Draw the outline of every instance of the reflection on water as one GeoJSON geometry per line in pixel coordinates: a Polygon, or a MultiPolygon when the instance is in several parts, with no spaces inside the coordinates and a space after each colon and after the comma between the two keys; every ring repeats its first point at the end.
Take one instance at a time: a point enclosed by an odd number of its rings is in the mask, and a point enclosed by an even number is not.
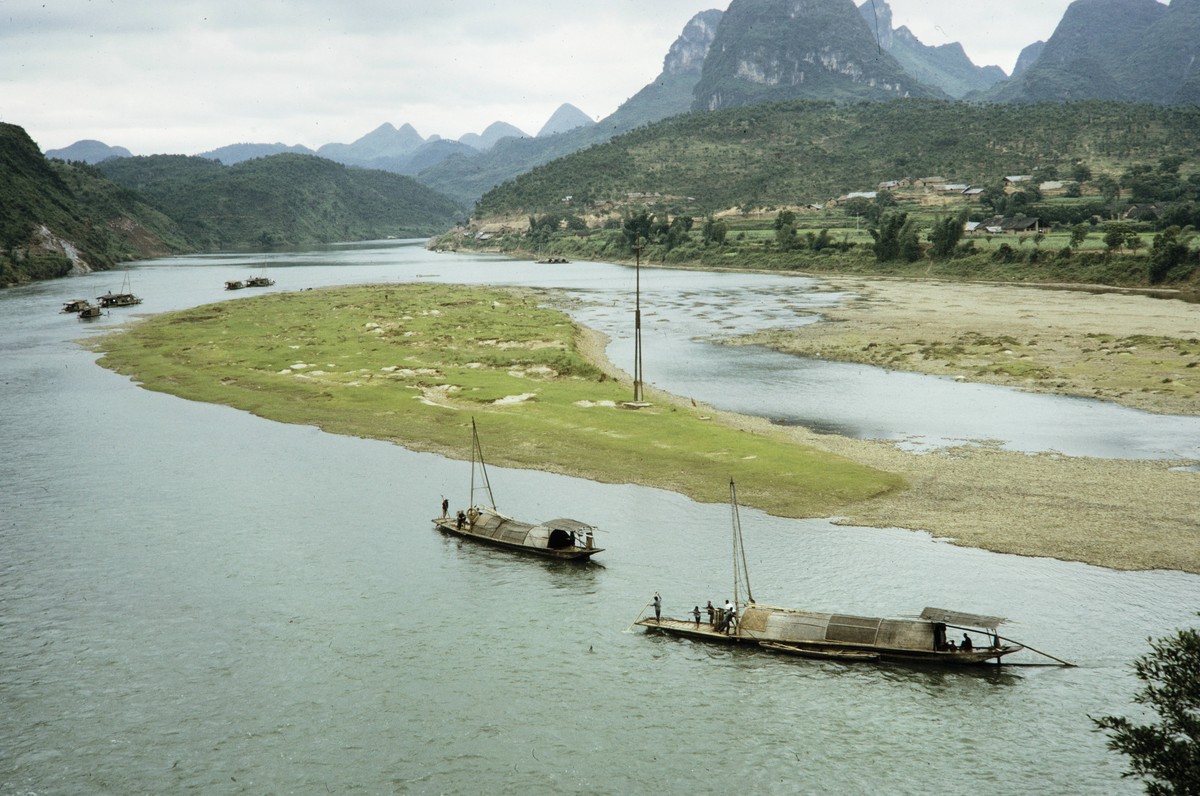
{"type": "MultiPolygon", "coordinates": [[[[928,604],[1011,617],[1007,634],[1081,664],[1078,669],[947,670],[805,661],[625,631],[638,609],[658,589],[669,617],[731,595],[727,506],[699,504],[665,491],[493,468],[491,480],[523,517],[577,516],[602,528],[600,566],[574,566],[522,557],[448,538],[431,527],[442,495],[463,487],[470,465],[376,441],[339,437],[144,390],[103,368],[71,341],[96,331],[56,312],[64,298],[103,293],[107,277],[100,275],[0,292],[0,511],[1,699],[0,792],[409,792],[420,793],[929,792],[931,783],[968,783],[974,793],[1138,793],[1086,717],[1130,712],[1131,660],[1146,651],[1145,639],[1191,624],[1200,577],[1169,572],[1121,573],[1075,564],[957,548],[908,531],[862,529],[741,512],[755,594],[761,602],[869,615],[915,614],[928,604]]],[[[608,265],[550,268],[489,258],[436,256],[410,246],[381,245],[251,257],[236,255],[177,258],[133,268],[133,281],[146,313],[228,299],[223,280],[267,265],[278,291],[327,284],[395,281],[435,272],[439,280],[547,284],[571,290],[595,321],[619,326],[631,273],[608,265]]],[[[673,324],[701,336],[716,323],[737,325],[739,295],[775,322],[811,298],[792,281],[766,276],[742,293],[735,276],[688,274],[686,307],[658,313],[646,371],[667,372],[673,324]]],[[[744,393],[777,396],[768,365],[742,369],[744,393]]],[[[690,341],[673,350],[714,363],[729,353],[690,341]]],[[[672,378],[703,378],[680,363],[672,378]]]]}

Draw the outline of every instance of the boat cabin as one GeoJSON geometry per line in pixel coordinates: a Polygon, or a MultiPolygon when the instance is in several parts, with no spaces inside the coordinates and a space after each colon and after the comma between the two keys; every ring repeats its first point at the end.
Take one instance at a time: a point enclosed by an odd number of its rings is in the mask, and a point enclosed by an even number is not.
{"type": "Polygon", "coordinates": [[[130,293],[109,293],[97,298],[101,308],[128,306],[135,305],[141,303],[141,299],[130,293]]]}

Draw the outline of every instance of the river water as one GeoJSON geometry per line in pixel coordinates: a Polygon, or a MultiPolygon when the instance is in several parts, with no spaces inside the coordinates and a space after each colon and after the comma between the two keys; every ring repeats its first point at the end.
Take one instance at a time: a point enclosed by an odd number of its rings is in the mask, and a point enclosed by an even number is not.
{"type": "MultiPolygon", "coordinates": [[[[501,509],[522,517],[574,516],[599,525],[606,551],[589,567],[535,561],[445,538],[430,526],[442,495],[465,499],[469,465],[375,441],[341,437],[151,392],[103,369],[75,342],[124,317],[245,296],[220,287],[265,267],[279,289],[423,279],[559,287],[569,292],[574,316],[613,335],[612,358],[628,357],[631,269],[602,264],[552,266],[426,252],[418,246],[380,243],[289,254],[181,257],[135,264],[130,284],[146,302],[90,325],[56,312],[63,301],[120,286],[120,274],[95,274],[0,293],[0,794],[171,793],[916,793],[965,788],[981,793],[1140,793],[1087,716],[1133,714],[1131,660],[1147,650],[1146,639],[1195,624],[1200,577],[1172,572],[1121,573],[1080,564],[963,550],[908,531],[848,528],[742,512],[754,593],[761,602],[865,614],[917,613],[926,605],[1011,617],[1008,635],[1080,664],[1074,669],[1006,667],[973,672],[804,661],[644,635],[626,628],[654,590],[662,591],[668,616],[730,597],[727,506],[697,504],[669,492],[497,468],[490,471],[501,509]]],[[[831,300],[801,278],[643,271],[647,379],[665,389],[788,422],[931,447],[951,439],[993,439],[1017,450],[1194,459],[1200,438],[1195,419],[1157,417],[1085,401],[1063,400],[713,346],[704,338],[778,323],[831,300]],[[720,380],[725,369],[737,370],[737,390],[720,380]]]]}

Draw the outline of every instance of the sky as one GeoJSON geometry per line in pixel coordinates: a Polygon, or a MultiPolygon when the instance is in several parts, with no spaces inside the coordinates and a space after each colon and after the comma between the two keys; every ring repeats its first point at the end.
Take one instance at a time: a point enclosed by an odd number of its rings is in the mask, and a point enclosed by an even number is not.
{"type": "MultiPolygon", "coordinates": [[[[136,154],[196,154],[237,142],[301,144],[314,149],[330,142],[350,143],[384,123],[412,125],[423,137],[459,138],[501,120],[535,135],[561,104],[571,103],[596,120],[606,116],[658,75],[668,49],[695,13],[729,4],[699,0],[181,0],[0,0],[0,120],[23,127],[43,150],[61,148],[84,138],[124,147],[136,154]]],[[[960,42],[976,65],[996,64],[1010,73],[1022,48],[1053,33],[1070,0],[890,0],[896,28],[905,25],[926,45],[960,42]]]]}

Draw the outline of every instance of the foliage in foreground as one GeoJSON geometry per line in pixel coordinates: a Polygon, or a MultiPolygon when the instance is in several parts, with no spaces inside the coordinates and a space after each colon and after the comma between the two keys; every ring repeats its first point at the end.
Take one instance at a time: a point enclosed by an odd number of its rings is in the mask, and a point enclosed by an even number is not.
{"type": "Polygon", "coordinates": [[[1137,725],[1125,717],[1108,716],[1093,720],[1097,728],[1108,733],[1108,747],[1129,757],[1129,769],[1123,776],[1140,778],[1145,781],[1145,791],[1152,796],[1193,796],[1200,793],[1200,632],[1194,629],[1184,629],[1171,636],[1151,641],[1151,652],[1134,662],[1135,674],[1144,685],[1134,698],[1134,703],[1148,707],[1157,715],[1157,721],[1137,725]]]}

